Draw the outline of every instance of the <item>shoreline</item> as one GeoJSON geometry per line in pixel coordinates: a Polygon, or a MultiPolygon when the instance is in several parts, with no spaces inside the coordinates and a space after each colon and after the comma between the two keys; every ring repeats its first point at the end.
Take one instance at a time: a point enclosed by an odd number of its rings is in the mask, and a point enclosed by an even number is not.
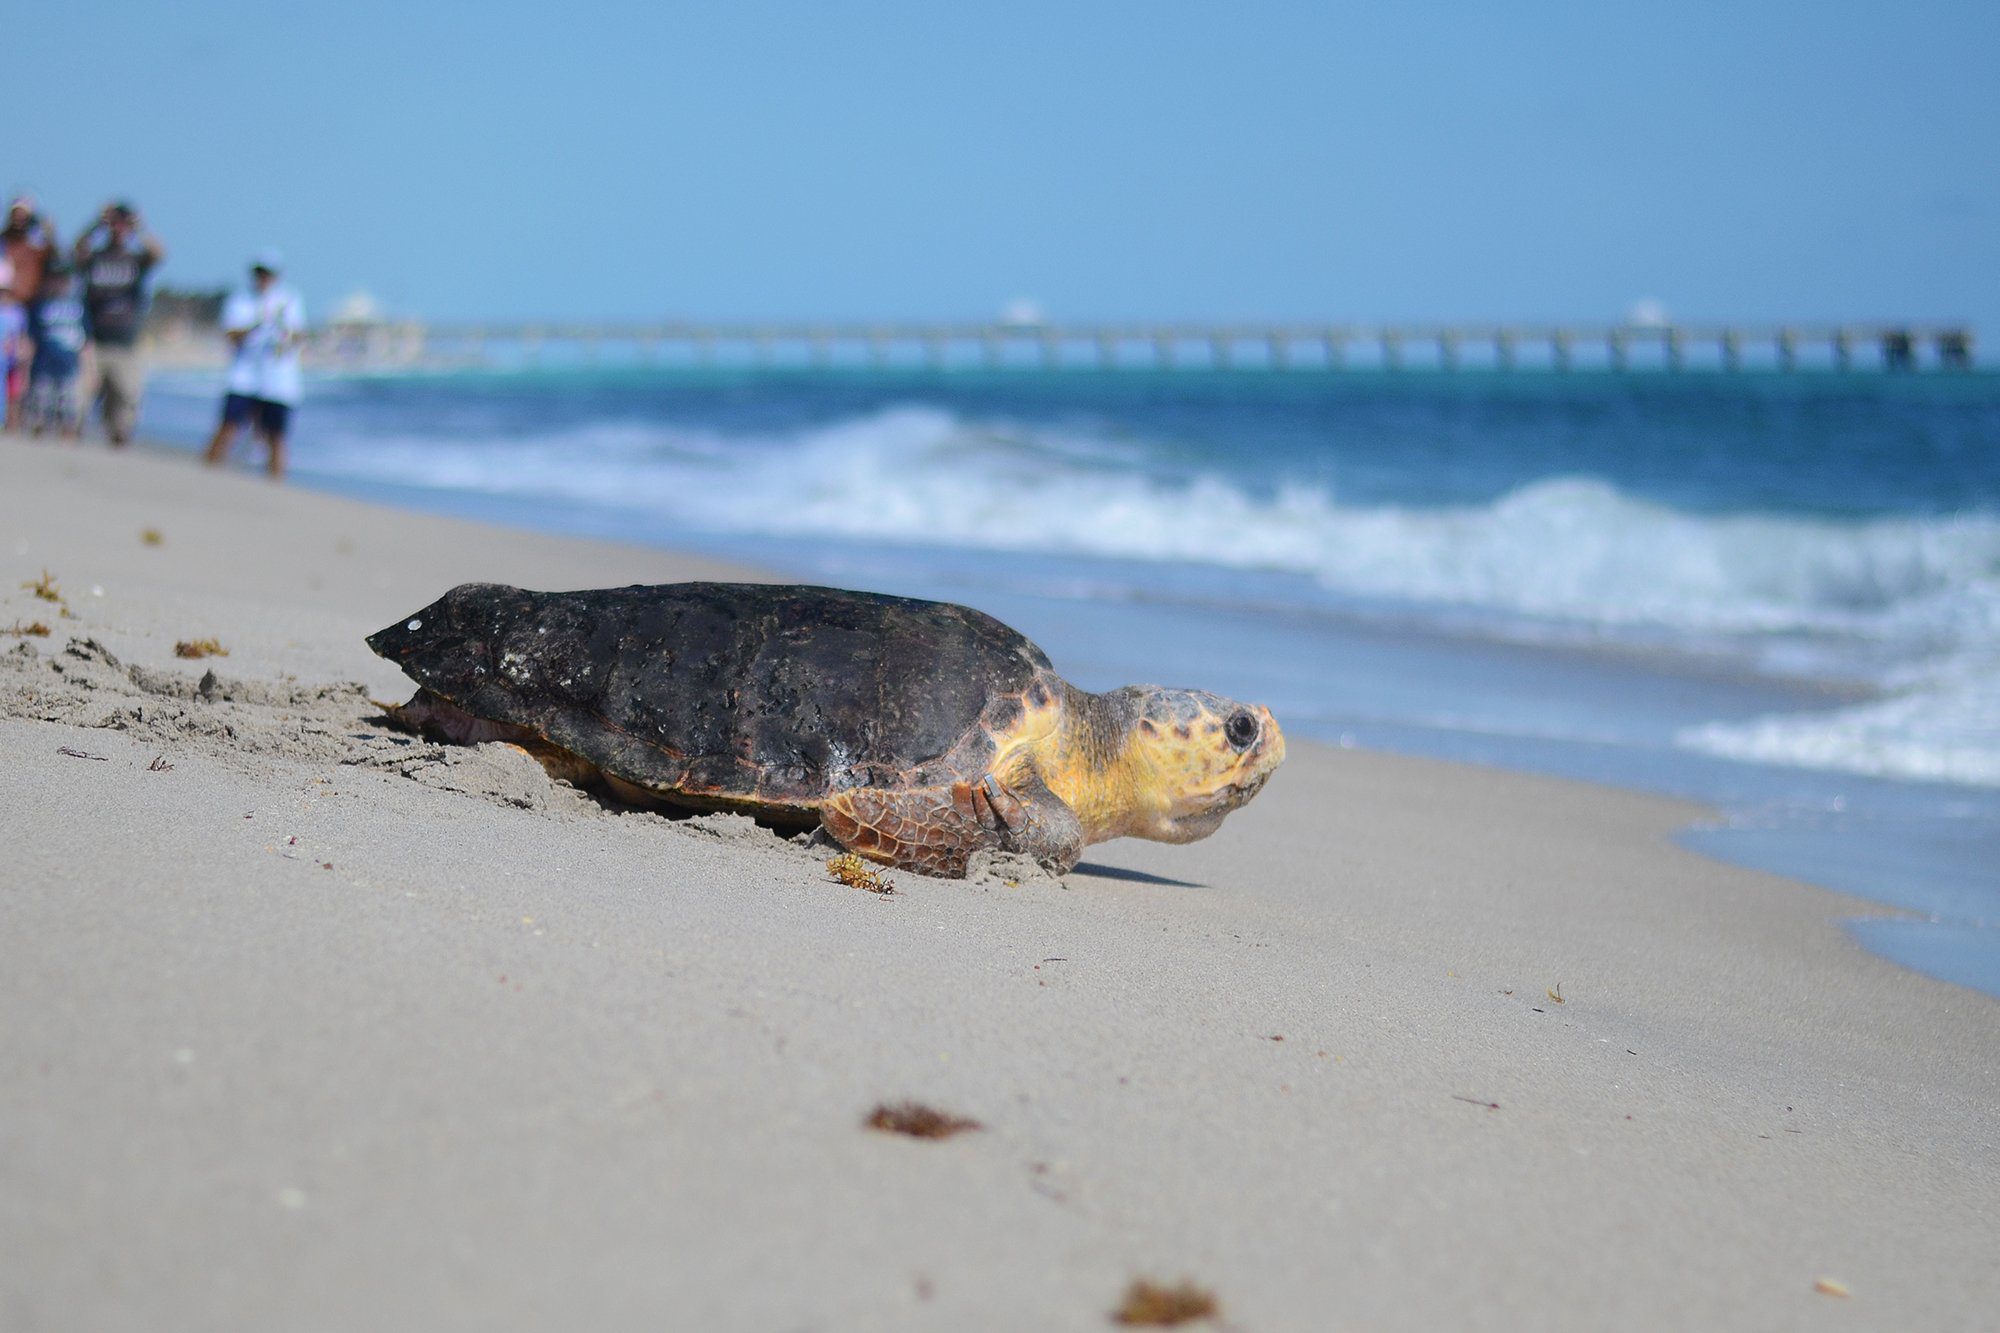
{"type": "Polygon", "coordinates": [[[1700,808],[1639,793],[1465,765],[1301,743],[1266,792],[1202,844],[1105,843],[1065,883],[961,884],[902,876],[886,900],[831,884],[814,857],[736,824],[606,812],[503,751],[394,745],[367,728],[368,702],[408,687],[360,636],[468,578],[569,587],[744,574],[715,561],[400,511],[199,468],[175,451],[72,451],[0,438],[0,625],[56,609],[15,586],[49,569],[75,613],[44,639],[0,639],[0,825],[13,852],[0,907],[0,1053],[19,1074],[0,1096],[17,1152],[0,1160],[0,1307],[18,1327],[411,1326],[1098,1327],[1131,1277],[1195,1277],[1242,1328],[1639,1325],[1980,1327],[2000,1297],[2000,1178],[1989,1115],[2000,1094],[1995,1002],[1866,953],[1841,925],[1874,904],[1706,858],[1672,841],[1700,808]],[[871,1104],[912,1096],[986,1125],[945,1143],[904,1142],[859,1127],[871,1104]],[[173,644],[212,635],[230,655],[185,662],[173,644]]]}
{"type": "MultiPolygon", "coordinates": [[[[1854,937],[1901,964],[2000,998],[2000,956],[1991,944],[1991,905],[1976,900],[1985,860],[1959,829],[1985,811],[2000,819],[2000,789],[1736,758],[1647,733],[1661,721],[1620,705],[1620,716],[1601,718],[1569,735],[1456,720],[1434,725],[1359,712],[1348,720],[1314,720],[1297,729],[1321,741],[1561,778],[1702,804],[1713,816],[1683,831],[1681,843],[1732,865],[1790,876],[1913,916],[1907,927],[1857,923],[1854,937]],[[1604,746],[1591,733],[1599,723],[1635,732],[1604,746]]],[[[1414,687],[1400,672],[1449,659],[1456,667],[1420,680],[1440,698],[1462,699],[1472,677],[1523,687],[1510,706],[1541,708],[1567,690],[1616,691],[1618,699],[1704,697],[1708,703],[1680,728],[1839,709],[1889,698],[1879,688],[1804,672],[1763,672],[1685,650],[1551,640],[1464,625],[1410,622],[1407,613],[1338,607],[1307,618],[1324,629],[1324,642],[1278,644],[1271,660],[1348,660],[1342,684],[1321,694],[1367,693],[1366,678],[1393,679],[1406,694],[1414,687]]],[[[991,553],[924,546],[874,549],[842,542],[827,569],[826,551],[803,539],[718,539],[711,533],[699,549],[722,562],[765,559],[791,576],[948,600],[974,600],[1022,625],[1040,624],[1036,637],[1052,652],[1098,657],[1090,634],[1064,645],[1051,636],[1081,603],[1063,596],[1038,603],[1026,586],[962,585],[963,571],[991,553]]],[[[589,508],[439,491],[307,472],[295,484],[400,511],[453,517],[557,536],[672,551],[645,525],[593,531],[589,508]]],[[[1154,650],[1174,651],[1162,636],[1225,632],[1244,609],[1272,624],[1292,624],[1296,615],[1279,603],[1230,604],[1138,597],[1095,603],[1121,622],[1141,648],[1125,653],[1128,674],[1093,682],[1103,688],[1147,673],[1154,650]]],[[[1260,699],[1286,690],[1286,681],[1245,681],[1227,693],[1260,699]]],[[[1057,557],[1045,572],[1058,582],[1070,576],[1057,557]]]]}

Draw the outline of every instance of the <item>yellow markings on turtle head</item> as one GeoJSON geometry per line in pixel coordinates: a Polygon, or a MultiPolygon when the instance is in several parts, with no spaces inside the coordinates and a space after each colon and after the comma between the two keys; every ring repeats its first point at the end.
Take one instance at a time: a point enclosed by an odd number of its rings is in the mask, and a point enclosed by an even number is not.
{"type": "Polygon", "coordinates": [[[1126,817],[1117,833],[1170,842],[1190,842],[1212,834],[1227,814],[1252,799],[1285,757],[1285,739],[1269,710],[1200,691],[1130,686],[1128,696],[1136,708],[1124,750],[1112,766],[1118,786],[1125,788],[1126,817]]]}

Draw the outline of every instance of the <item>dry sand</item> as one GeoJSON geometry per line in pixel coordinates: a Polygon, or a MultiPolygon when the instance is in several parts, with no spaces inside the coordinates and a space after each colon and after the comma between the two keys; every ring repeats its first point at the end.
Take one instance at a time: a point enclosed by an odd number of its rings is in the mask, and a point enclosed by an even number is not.
{"type": "Polygon", "coordinates": [[[1203,844],[1107,844],[1066,880],[960,884],[899,875],[887,898],[830,882],[817,855],[735,822],[608,813],[501,746],[452,751],[382,733],[367,702],[407,688],[361,636],[470,577],[557,588],[717,574],[704,561],[425,518],[201,471],[178,458],[0,443],[0,626],[42,619],[53,634],[0,644],[0,1329],[1099,1329],[1136,1275],[1207,1285],[1232,1329],[1993,1329],[2000,1310],[2000,1004],[1868,957],[1839,928],[1858,901],[1704,860],[1669,841],[1697,809],[1589,786],[1301,744],[1262,797],[1203,844]],[[876,1103],[909,1097],[984,1123],[947,1141],[901,1138],[862,1127],[876,1103]],[[76,618],[16,586],[48,569],[76,618]],[[173,644],[211,635],[230,656],[185,662],[173,644]]]}

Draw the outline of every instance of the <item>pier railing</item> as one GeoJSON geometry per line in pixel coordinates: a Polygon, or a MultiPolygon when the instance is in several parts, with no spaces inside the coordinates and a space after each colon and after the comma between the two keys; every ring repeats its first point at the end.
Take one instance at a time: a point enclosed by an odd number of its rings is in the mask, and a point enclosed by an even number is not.
{"type": "Polygon", "coordinates": [[[591,362],[827,366],[981,366],[1328,369],[1402,366],[1583,369],[1798,368],[1969,369],[1975,338],[1967,326],[1889,323],[1744,325],[1426,325],[1105,323],[1071,324],[852,322],[530,322],[443,324],[384,321],[323,326],[312,333],[312,359],[321,366],[518,366],[591,362]]]}

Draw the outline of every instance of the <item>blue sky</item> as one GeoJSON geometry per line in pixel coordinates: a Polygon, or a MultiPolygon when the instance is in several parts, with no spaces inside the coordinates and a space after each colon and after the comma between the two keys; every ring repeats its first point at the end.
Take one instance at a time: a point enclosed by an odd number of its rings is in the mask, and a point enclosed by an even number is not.
{"type": "Polygon", "coordinates": [[[112,194],[132,195],[173,248],[168,283],[230,282],[255,247],[279,244],[312,305],[367,287],[398,309],[437,316],[979,316],[1029,296],[1055,317],[1614,318],[1645,297],[1686,318],[1965,317],[2000,338],[2000,6],[1961,4],[1148,4],[528,4],[241,6],[72,3],[14,24],[7,84],[18,111],[0,149],[0,186],[32,185],[67,232],[112,194]]]}

